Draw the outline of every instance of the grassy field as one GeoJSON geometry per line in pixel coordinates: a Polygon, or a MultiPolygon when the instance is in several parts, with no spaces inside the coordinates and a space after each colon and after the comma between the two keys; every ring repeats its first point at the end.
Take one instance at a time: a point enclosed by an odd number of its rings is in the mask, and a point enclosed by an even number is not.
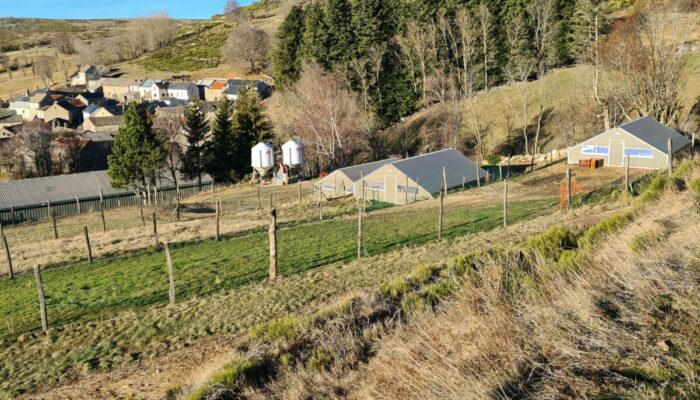
{"type": "MultiPolygon", "coordinates": [[[[164,256],[159,252],[150,250],[137,254],[102,260],[92,265],[78,265],[47,271],[44,275],[50,324],[55,327],[74,322],[92,320],[118,312],[162,303],[167,300],[167,281],[164,274],[164,256]]],[[[211,241],[173,246],[172,252],[179,298],[206,295],[264,279],[267,271],[267,235],[261,232],[230,238],[221,242],[211,241]]],[[[350,260],[356,256],[355,219],[347,219],[307,224],[280,230],[278,235],[280,267],[281,274],[293,274],[335,262],[350,260]]],[[[379,215],[367,218],[365,224],[365,253],[375,255],[405,246],[423,244],[435,239],[436,210],[424,209],[411,214],[411,219],[403,213],[379,215]]],[[[0,283],[0,290],[3,294],[0,304],[0,311],[5,317],[0,329],[2,337],[12,337],[38,328],[36,292],[33,276],[25,276],[12,281],[5,279],[0,283]]],[[[444,237],[454,237],[494,228],[501,224],[501,207],[491,207],[478,210],[459,209],[446,213],[444,237]]],[[[510,209],[512,222],[550,211],[556,202],[551,200],[512,203],[510,209]]]]}

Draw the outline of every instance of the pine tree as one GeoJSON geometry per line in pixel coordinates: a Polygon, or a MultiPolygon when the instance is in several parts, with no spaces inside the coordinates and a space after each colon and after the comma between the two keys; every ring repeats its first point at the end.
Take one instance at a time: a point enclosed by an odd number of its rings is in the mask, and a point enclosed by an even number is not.
{"type": "Polygon", "coordinates": [[[249,169],[251,158],[250,150],[256,143],[267,141],[273,137],[272,129],[272,125],[265,115],[260,102],[259,96],[245,85],[242,85],[239,91],[233,116],[233,126],[236,156],[232,160],[236,177],[239,178],[243,177],[249,169]]]}
{"type": "Polygon", "coordinates": [[[323,11],[319,2],[312,2],[306,7],[304,19],[304,24],[302,46],[302,59],[309,61],[314,61],[319,65],[325,69],[330,70],[332,66],[329,56],[329,45],[330,39],[324,18],[323,11]]]}
{"type": "Polygon", "coordinates": [[[147,181],[152,182],[155,172],[162,163],[164,152],[152,125],[152,120],[146,107],[133,103],[125,113],[125,122],[118,130],[112,150],[112,154],[108,158],[108,171],[113,187],[125,187],[129,185],[138,185],[145,188],[147,181]]]}
{"type": "Polygon", "coordinates": [[[212,140],[207,149],[206,156],[206,172],[217,182],[233,182],[235,177],[235,171],[233,167],[233,162],[235,162],[236,152],[235,141],[231,117],[231,102],[225,95],[219,104],[215,118],[212,124],[212,140]]]}
{"type": "Polygon", "coordinates": [[[352,9],[348,0],[326,0],[324,5],[323,12],[324,20],[328,36],[327,48],[328,54],[328,59],[332,64],[350,60],[353,55],[354,37],[352,29],[352,9]]]}
{"type": "Polygon", "coordinates": [[[209,130],[209,126],[201,109],[198,102],[195,101],[187,107],[185,115],[186,119],[186,124],[185,128],[186,132],[187,148],[185,152],[182,156],[182,161],[181,171],[186,179],[190,180],[196,178],[199,186],[201,182],[202,175],[205,171],[205,158],[207,145],[205,141],[205,137],[209,130]]]}
{"type": "Polygon", "coordinates": [[[304,29],[304,10],[300,6],[294,5],[291,9],[288,15],[278,29],[276,36],[276,46],[271,55],[273,75],[275,79],[276,86],[282,89],[289,88],[292,84],[298,80],[301,70],[301,49],[303,41],[304,29]]]}

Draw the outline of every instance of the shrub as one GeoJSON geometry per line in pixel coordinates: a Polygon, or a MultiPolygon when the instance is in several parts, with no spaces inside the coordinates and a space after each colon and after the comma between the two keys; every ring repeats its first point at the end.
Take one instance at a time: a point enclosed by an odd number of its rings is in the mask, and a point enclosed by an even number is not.
{"type": "Polygon", "coordinates": [[[407,281],[402,277],[396,277],[391,280],[383,285],[381,289],[382,294],[386,296],[394,298],[398,298],[404,295],[408,291],[409,287],[407,281]]]}
{"type": "Polygon", "coordinates": [[[329,367],[333,360],[333,356],[331,352],[321,347],[317,347],[307,362],[307,368],[313,370],[317,371],[329,367]]]}
{"type": "Polygon", "coordinates": [[[463,275],[471,272],[476,267],[477,263],[488,257],[487,253],[481,250],[477,251],[471,252],[461,256],[451,258],[447,262],[447,267],[450,272],[453,272],[458,275],[463,275]]]}
{"type": "Polygon", "coordinates": [[[222,385],[228,388],[233,388],[255,377],[256,371],[259,366],[259,362],[252,360],[241,360],[239,359],[225,365],[222,371],[213,375],[212,379],[212,383],[222,385]]]}
{"type": "Polygon", "coordinates": [[[585,232],[577,241],[579,249],[589,248],[602,236],[611,233],[620,229],[628,222],[632,220],[635,215],[629,211],[624,213],[612,216],[599,222],[599,223],[585,232]]]}
{"type": "Polygon", "coordinates": [[[659,240],[659,236],[658,232],[650,231],[646,232],[643,232],[636,235],[631,239],[630,248],[636,253],[640,253],[646,251],[651,246],[659,240]]]}
{"type": "Polygon", "coordinates": [[[283,341],[290,343],[295,342],[311,324],[310,320],[308,318],[286,317],[257,326],[251,333],[252,338],[264,339],[273,343],[277,343],[283,341]]]}
{"type": "Polygon", "coordinates": [[[529,240],[529,246],[532,251],[540,257],[549,260],[557,261],[564,250],[574,248],[576,244],[574,235],[563,227],[557,226],[539,235],[535,236],[529,240]]]}
{"type": "Polygon", "coordinates": [[[558,261],[554,265],[554,269],[558,272],[566,275],[567,274],[578,271],[584,259],[585,255],[581,252],[577,250],[570,250],[562,252],[562,253],[558,261]]]}
{"type": "Polygon", "coordinates": [[[424,287],[420,292],[430,305],[434,305],[438,303],[443,300],[451,294],[452,294],[456,287],[455,282],[451,280],[443,280],[443,281],[431,284],[424,287]]]}
{"type": "Polygon", "coordinates": [[[692,181],[690,185],[690,188],[696,198],[700,199],[700,179],[696,179],[692,181]]]}
{"type": "Polygon", "coordinates": [[[500,163],[503,157],[501,155],[495,154],[487,154],[484,159],[488,164],[489,165],[496,165],[500,163]]]}
{"type": "Polygon", "coordinates": [[[667,176],[663,175],[657,175],[650,181],[644,189],[640,196],[640,202],[645,203],[658,200],[661,196],[667,185],[667,176]]]}
{"type": "Polygon", "coordinates": [[[687,176],[691,172],[692,172],[696,164],[694,160],[689,159],[682,162],[675,168],[673,172],[673,176],[677,178],[683,178],[687,176]]]}
{"type": "Polygon", "coordinates": [[[422,297],[414,293],[407,293],[403,298],[401,302],[401,308],[404,313],[409,315],[414,313],[424,308],[425,307],[425,303],[422,297]]]}

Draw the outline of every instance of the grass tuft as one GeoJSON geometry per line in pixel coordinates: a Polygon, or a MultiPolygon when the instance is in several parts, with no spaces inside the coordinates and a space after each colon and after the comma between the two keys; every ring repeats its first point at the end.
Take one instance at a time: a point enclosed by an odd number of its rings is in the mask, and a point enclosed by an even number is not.
{"type": "Polygon", "coordinates": [[[630,244],[630,248],[636,253],[641,253],[645,251],[660,240],[660,236],[658,232],[652,231],[646,231],[648,232],[643,232],[636,235],[632,238],[630,244]]]}
{"type": "Polygon", "coordinates": [[[624,213],[612,216],[599,222],[599,223],[585,232],[577,241],[578,247],[582,249],[588,249],[603,236],[616,231],[623,227],[634,218],[634,213],[630,211],[624,213]]]}
{"type": "Polygon", "coordinates": [[[230,389],[238,386],[254,378],[260,365],[259,361],[251,360],[235,360],[225,365],[222,371],[212,376],[212,383],[221,385],[230,389]]]}
{"type": "Polygon", "coordinates": [[[281,342],[292,343],[298,340],[307,328],[311,325],[311,320],[308,318],[294,317],[285,317],[258,326],[252,330],[251,335],[254,338],[267,340],[272,343],[279,343],[281,342]]]}
{"type": "Polygon", "coordinates": [[[439,282],[428,285],[422,288],[421,293],[425,299],[430,305],[434,305],[438,303],[446,298],[454,292],[456,288],[456,283],[452,280],[444,280],[439,282]]]}
{"type": "Polygon", "coordinates": [[[331,364],[333,360],[333,356],[332,352],[326,349],[320,347],[316,347],[314,351],[310,358],[308,359],[306,364],[307,368],[314,371],[318,371],[323,369],[327,369],[331,364]]]}
{"type": "Polygon", "coordinates": [[[407,293],[402,299],[401,304],[401,308],[404,314],[410,315],[415,313],[425,308],[425,303],[422,297],[417,294],[413,293],[407,293]]]}
{"type": "Polygon", "coordinates": [[[410,274],[408,278],[410,282],[416,284],[421,285],[427,282],[432,278],[434,273],[438,268],[435,266],[428,264],[421,264],[415,268],[410,274]]]}
{"type": "Polygon", "coordinates": [[[381,293],[386,296],[393,298],[399,298],[405,294],[408,290],[409,286],[405,278],[401,277],[395,277],[388,282],[383,285],[381,289],[381,293]]]}
{"type": "Polygon", "coordinates": [[[536,255],[546,260],[557,261],[561,256],[563,251],[571,249],[576,247],[576,238],[572,233],[562,227],[557,226],[539,235],[535,236],[529,240],[529,247],[536,255]]]}

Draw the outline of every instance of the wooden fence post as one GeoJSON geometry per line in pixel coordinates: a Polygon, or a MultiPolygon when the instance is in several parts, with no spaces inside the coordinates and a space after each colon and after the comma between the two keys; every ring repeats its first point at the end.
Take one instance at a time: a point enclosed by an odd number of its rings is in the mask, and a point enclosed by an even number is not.
{"type": "MultiPolygon", "coordinates": [[[[361,204],[358,210],[358,221],[357,244],[357,257],[360,258],[362,257],[362,248],[363,234],[362,230],[363,230],[362,224],[363,214],[362,206],[361,204]]],[[[362,198],[363,204],[364,202],[364,192],[362,198]]]]}
{"type": "Polygon", "coordinates": [[[2,239],[5,252],[7,265],[8,269],[8,275],[9,279],[14,279],[14,274],[12,260],[10,249],[7,240],[6,236],[2,235],[2,239]]]}
{"type": "Polygon", "coordinates": [[[443,184],[443,188],[446,196],[447,193],[448,187],[446,169],[443,165],[442,170],[443,184]]]}
{"type": "Polygon", "coordinates": [[[507,228],[508,218],[508,177],[507,177],[503,180],[504,184],[503,203],[503,226],[507,228]]]}
{"type": "Polygon", "coordinates": [[[75,198],[77,207],[77,212],[78,214],[82,213],[81,208],[81,206],[79,198],[76,194],[75,198]]]}
{"type": "Polygon", "coordinates": [[[158,247],[159,239],[158,240],[157,221],[157,217],[155,212],[153,213],[152,214],[153,236],[154,236],[154,246],[157,247],[158,247]]]}
{"type": "Polygon", "coordinates": [[[464,176],[462,179],[462,184],[461,191],[463,192],[465,191],[465,187],[466,179],[464,176]]]}
{"type": "Polygon", "coordinates": [[[503,180],[502,164],[499,163],[499,180],[503,180]]]}
{"type": "Polygon", "coordinates": [[[321,183],[321,187],[319,189],[319,216],[320,220],[323,220],[322,205],[323,199],[322,188],[323,188],[321,183]]]}
{"type": "Polygon", "coordinates": [[[215,185],[213,181],[211,184],[211,190],[210,188],[211,194],[211,201],[212,205],[216,205],[215,198],[215,190],[214,192],[215,185]]]}
{"type": "Polygon", "coordinates": [[[442,239],[443,222],[444,208],[444,199],[445,191],[443,186],[443,190],[440,191],[439,202],[439,209],[438,230],[438,240],[442,239]]]}
{"type": "Polygon", "coordinates": [[[145,228],[145,218],[143,208],[143,198],[142,200],[140,196],[137,196],[139,202],[140,210],[140,215],[142,222],[142,224],[145,228]]]}
{"type": "Polygon", "coordinates": [[[43,284],[41,274],[41,270],[39,265],[35,263],[34,267],[34,271],[39,300],[40,314],[41,323],[43,332],[46,333],[48,332],[48,323],[47,316],[46,303],[43,284]]]}
{"type": "Polygon", "coordinates": [[[176,195],[176,210],[175,208],[176,214],[176,219],[179,223],[180,221],[180,201],[179,196],[176,195]]]}
{"type": "Polygon", "coordinates": [[[257,190],[258,208],[261,209],[262,209],[261,202],[260,185],[257,186],[257,190]]]}
{"type": "Polygon", "coordinates": [[[99,189],[99,193],[100,203],[102,204],[104,200],[103,195],[103,189],[101,188],[99,189]]]}
{"type": "Polygon", "coordinates": [[[14,225],[16,222],[15,215],[15,211],[13,206],[10,207],[11,215],[11,223],[14,225]]]}
{"type": "Polygon", "coordinates": [[[695,142],[696,144],[696,133],[694,132],[692,133],[691,144],[691,153],[692,159],[695,159],[696,157],[695,142]]]}
{"type": "Polygon", "coordinates": [[[220,203],[217,203],[216,206],[216,241],[220,241],[220,203]]]}
{"type": "Polygon", "coordinates": [[[47,218],[51,218],[53,214],[52,215],[52,210],[50,200],[47,200],[47,218]]]}
{"type": "Polygon", "coordinates": [[[277,204],[276,199],[276,186],[273,181],[273,192],[272,197],[274,206],[276,207],[277,204]]]}
{"type": "Polygon", "coordinates": [[[667,142],[668,152],[668,172],[669,178],[672,177],[673,173],[673,153],[672,140],[670,137],[667,142]]]}
{"type": "Polygon", "coordinates": [[[567,211],[570,211],[572,206],[571,197],[571,172],[570,168],[566,168],[566,203],[567,211]]]}
{"type": "Polygon", "coordinates": [[[243,203],[244,197],[243,193],[241,193],[239,207],[239,211],[242,211],[243,209],[243,203]]]}
{"type": "Polygon", "coordinates": [[[477,187],[480,188],[481,186],[480,168],[480,166],[478,163],[476,166],[475,172],[476,170],[476,175],[477,187]]]}
{"type": "Polygon", "coordinates": [[[169,248],[168,243],[164,241],[163,243],[166,260],[168,274],[169,280],[169,301],[170,305],[174,305],[176,300],[176,296],[174,278],[174,272],[172,262],[171,254],[169,248]]]}
{"type": "Polygon", "coordinates": [[[272,281],[277,278],[277,244],[276,231],[277,213],[275,208],[270,209],[270,224],[268,233],[269,239],[269,279],[272,281]]]}
{"type": "Polygon", "coordinates": [[[99,204],[100,209],[103,232],[105,232],[107,231],[106,226],[106,222],[104,210],[104,206],[102,200],[99,204]]]}
{"type": "Polygon", "coordinates": [[[52,211],[51,216],[52,221],[54,236],[54,238],[57,239],[59,238],[57,228],[57,223],[55,213],[54,215],[52,211]]]}
{"type": "Polygon", "coordinates": [[[630,183],[630,177],[629,172],[630,174],[630,158],[628,154],[626,157],[625,155],[625,164],[626,162],[625,169],[625,191],[627,192],[631,192],[630,183]]]}
{"type": "Polygon", "coordinates": [[[84,225],[84,235],[86,246],[86,250],[88,259],[88,263],[91,264],[93,263],[92,251],[91,250],[91,245],[89,237],[88,227],[84,225]]]}
{"type": "Polygon", "coordinates": [[[302,202],[302,196],[301,181],[298,181],[297,184],[298,198],[300,205],[302,202]]]}

